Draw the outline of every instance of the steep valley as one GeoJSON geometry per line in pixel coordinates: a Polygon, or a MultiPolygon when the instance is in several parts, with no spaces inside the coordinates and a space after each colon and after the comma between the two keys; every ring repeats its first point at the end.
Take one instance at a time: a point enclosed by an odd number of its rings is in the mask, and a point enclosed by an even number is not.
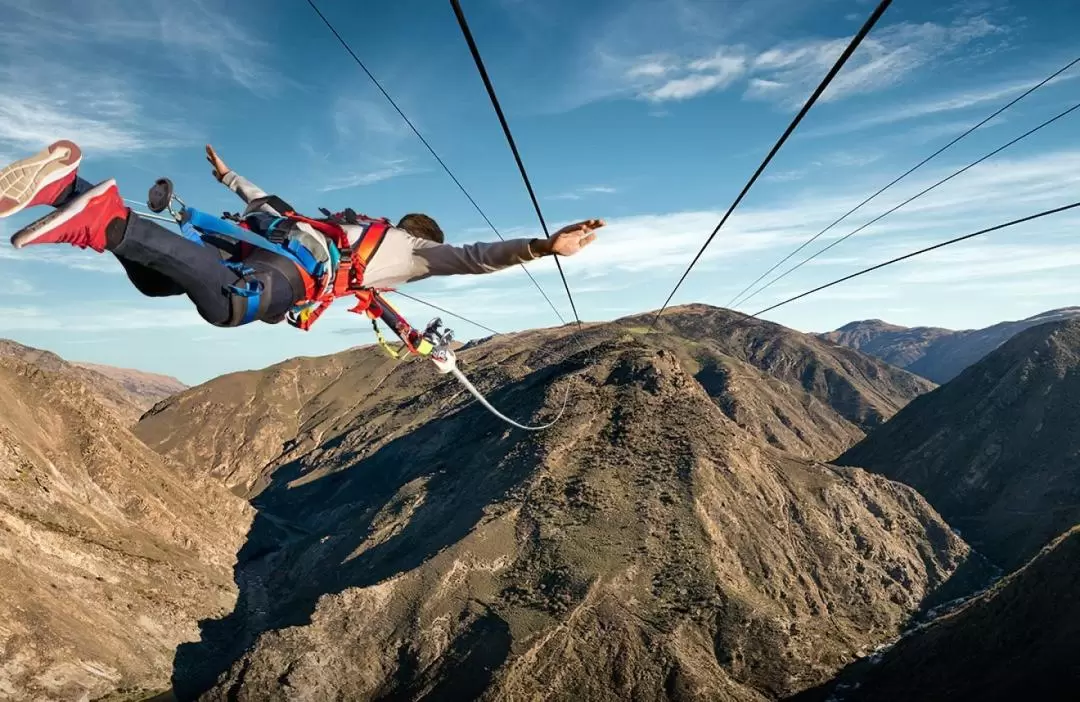
{"type": "Polygon", "coordinates": [[[0,358],[0,697],[7,699],[62,700],[86,699],[121,689],[160,689],[168,686],[175,647],[198,636],[196,621],[231,610],[237,595],[230,570],[251,519],[251,508],[214,482],[188,478],[124,429],[125,418],[64,369],[50,370],[10,357],[0,358]]]}
{"type": "Polygon", "coordinates": [[[463,369],[498,409],[525,423],[560,422],[545,432],[511,430],[425,361],[396,363],[371,346],[227,375],[160,399],[129,432],[122,409],[46,355],[0,359],[0,550],[6,622],[0,629],[0,698],[141,700],[168,687],[178,700],[781,700],[1014,699],[1029,693],[1049,700],[1079,678],[1065,651],[1076,620],[1065,602],[1077,576],[1072,516],[1072,379],[1080,360],[1080,322],[1029,328],[942,388],[870,356],[770,323],[732,325],[736,313],[691,304],[671,309],[654,331],[646,314],[606,323],[497,335],[459,348],[463,369]]]}
{"type": "Polygon", "coordinates": [[[915,491],[857,469],[837,469],[813,457],[839,451],[863,434],[846,414],[874,423],[925,383],[852,351],[836,369],[819,367],[817,340],[779,327],[763,331],[770,353],[745,357],[774,369],[790,349],[811,385],[766,377],[762,368],[694,338],[641,332],[632,321],[587,327],[577,340],[567,328],[488,339],[461,351],[467,371],[497,407],[524,421],[554,417],[569,392],[565,414],[556,428],[537,435],[510,430],[467,399],[453,381],[418,363],[395,368],[370,349],[284,363],[265,371],[223,377],[161,403],[135,432],[170,457],[249,495],[259,511],[236,566],[241,599],[229,617],[204,622],[201,642],[180,646],[173,680],[180,699],[348,698],[353,699],[519,699],[543,692],[559,699],[775,699],[824,682],[845,665],[896,635],[927,598],[958,573],[971,588],[985,580],[988,570],[915,491]],[[242,443],[212,432],[226,415],[253,429],[242,443]],[[364,390],[382,381],[376,397],[364,390]]]}

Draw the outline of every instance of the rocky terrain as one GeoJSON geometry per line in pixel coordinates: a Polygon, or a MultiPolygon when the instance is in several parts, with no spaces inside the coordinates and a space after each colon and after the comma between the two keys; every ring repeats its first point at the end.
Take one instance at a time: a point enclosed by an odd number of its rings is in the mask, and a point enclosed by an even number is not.
{"type": "Polygon", "coordinates": [[[87,363],[72,363],[51,352],[29,347],[10,340],[0,339],[0,357],[16,358],[33,364],[42,369],[62,373],[76,380],[95,393],[100,402],[114,411],[121,419],[125,426],[132,426],[143,413],[159,401],[186,388],[184,384],[171,377],[139,371],[87,363]]]}
{"type": "Polygon", "coordinates": [[[852,322],[836,330],[818,335],[823,339],[847,347],[852,348],[881,359],[890,364],[901,368],[910,369],[912,365],[927,355],[929,348],[942,338],[956,335],[956,331],[935,327],[907,327],[891,324],[881,320],[873,319],[852,322]]]}
{"type": "Polygon", "coordinates": [[[213,482],[190,479],[123,428],[112,408],[102,403],[97,389],[87,388],[64,364],[45,354],[30,362],[9,356],[0,358],[0,699],[66,700],[89,699],[120,690],[167,689],[176,645],[198,638],[197,620],[230,611],[238,594],[230,570],[252,517],[250,507],[213,482]]]}
{"type": "Polygon", "coordinates": [[[188,386],[175,378],[169,376],[130,369],[104,365],[79,362],[74,365],[93,371],[118,383],[127,391],[136,405],[145,411],[161,400],[187,389],[188,386]]]}
{"type": "MultiPolygon", "coordinates": [[[[0,369],[0,698],[144,700],[166,689],[179,700],[353,699],[360,700],[747,700],[1068,699],[1080,672],[1068,653],[1080,619],[1070,608],[1080,572],[1076,428],[1080,321],[1043,324],[1020,333],[942,387],[848,347],[718,309],[692,305],[668,310],[655,331],[647,314],[601,324],[492,337],[461,348],[462,367],[496,406],[518,420],[536,424],[564,414],[553,430],[531,434],[506,427],[423,360],[397,364],[371,346],[225,376],[159,400],[129,433],[116,418],[125,405],[100,389],[103,373],[30,348],[6,347],[0,369]]],[[[153,381],[113,373],[113,388],[167,392],[153,381]]]]}
{"type": "Polygon", "coordinates": [[[1080,521],[1080,398],[1080,320],[1044,324],[1024,331],[946,385],[912,402],[889,422],[837,460],[840,464],[861,466],[916,488],[976,549],[1007,570],[1022,565],[1050,541],[1080,521]]]}
{"type": "Polygon", "coordinates": [[[202,622],[200,642],[181,645],[175,659],[174,688],[179,699],[535,699],[777,699],[824,683],[847,664],[897,636],[913,613],[945,586],[968,590],[987,578],[981,562],[914,490],[861,470],[834,467],[813,458],[855,440],[930,384],[861,354],[770,324],[732,338],[710,336],[729,313],[697,306],[669,311],[672,333],[648,334],[635,319],[586,327],[578,341],[567,328],[496,337],[462,350],[465,369],[496,406],[521,421],[540,422],[567,408],[556,429],[536,434],[510,430],[424,362],[395,366],[368,348],[319,359],[296,359],[263,371],[225,376],[161,402],[136,428],[136,434],[196,476],[220,480],[259,509],[235,567],[240,599],[230,615],[202,622]],[[236,417],[235,435],[220,428],[224,417],[236,417]]]}
{"type": "Polygon", "coordinates": [[[1080,600],[1075,596],[1080,589],[1080,527],[1074,527],[1051,543],[1031,562],[961,608],[909,634],[890,649],[853,667],[837,680],[795,698],[794,702],[884,702],[978,700],[985,702],[1011,702],[1015,700],[1073,701],[1080,686],[1080,663],[1075,654],[1075,643],[1080,635],[1080,600]]]}
{"type": "MultiPolygon", "coordinates": [[[[840,349],[807,335],[773,324],[760,325],[753,334],[743,331],[737,341],[708,335],[733,316],[723,309],[689,305],[666,317],[664,323],[680,324],[679,333],[649,335],[650,341],[674,353],[731,419],[777,447],[807,457],[828,460],[863,438],[865,428],[876,425],[933,384],[854,351],[840,349]]],[[[134,428],[137,435],[152,446],[191,468],[222,480],[238,494],[251,495],[261,489],[263,477],[286,444],[295,445],[293,450],[310,450],[344,422],[416,392],[421,378],[430,378],[429,369],[398,368],[377,349],[367,348],[319,358],[296,358],[263,370],[229,374],[158,405],[134,428]],[[203,418],[202,422],[188,422],[192,414],[203,418]]],[[[564,340],[550,352],[528,351],[534,365],[567,353],[564,340]]],[[[515,335],[519,346],[553,342],[530,333],[515,335]]],[[[617,326],[635,334],[645,334],[636,317],[618,321],[617,326]]]]}
{"type": "Polygon", "coordinates": [[[852,322],[834,331],[820,335],[823,339],[861,351],[939,383],[949,382],[962,371],[1020,332],[1037,325],[1080,317],[1080,306],[1049,311],[1023,320],[999,323],[983,329],[957,331],[932,327],[903,327],[876,320],[852,322]]]}
{"type": "MultiPolygon", "coordinates": [[[[677,314],[664,314],[656,328],[674,334],[686,340],[748,363],[775,379],[803,389],[841,414],[844,418],[865,430],[880,424],[917,396],[935,387],[933,383],[862,353],[762,320],[746,319],[745,315],[704,305],[687,305],[677,309],[677,314]]],[[[650,325],[654,317],[651,313],[623,320],[627,324],[650,325]]]]}

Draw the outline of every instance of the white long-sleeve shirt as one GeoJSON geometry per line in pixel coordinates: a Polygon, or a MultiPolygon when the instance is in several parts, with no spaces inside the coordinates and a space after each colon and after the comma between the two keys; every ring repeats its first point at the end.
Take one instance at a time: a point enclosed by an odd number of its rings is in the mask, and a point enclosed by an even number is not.
{"type": "MultiPolygon", "coordinates": [[[[460,246],[441,244],[416,237],[401,228],[389,227],[382,244],[367,265],[364,275],[365,287],[382,288],[392,287],[434,276],[481,274],[492,273],[539,257],[529,248],[530,239],[517,239],[495,242],[481,242],[460,246]]],[[[238,195],[248,204],[267,195],[262,189],[231,170],[223,179],[223,184],[238,195]]],[[[316,247],[326,248],[325,238],[308,225],[302,223],[298,226],[312,236],[311,243],[316,247]]],[[[342,225],[348,234],[358,236],[364,230],[354,225],[342,225]]],[[[267,204],[262,204],[248,211],[261,211],[280,215],[267,204]]],[[[316,258],[326,261],[328,257],[319,256],[316,250],[316,258]]]]}

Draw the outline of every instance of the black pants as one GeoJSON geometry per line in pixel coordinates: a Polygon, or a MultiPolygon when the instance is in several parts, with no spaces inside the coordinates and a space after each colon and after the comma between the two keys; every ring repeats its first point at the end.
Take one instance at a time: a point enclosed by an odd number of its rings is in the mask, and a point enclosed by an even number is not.
{"type": "MultiPolygon", "coordinates": [[[[187,294],[203,320],[218,326],[230,326],[239,322],[248,301],[232,290],[233,286],[244,289],[248,286],[245,279],[223,264],[223,251],[210,245],[203,246],[163,227],[156,222],[131,212],[123,238],[111,251],[124,267],[129,279],[140,292],[151,298],[187,294]]],[[[252,272],[246,279],[259,281],[263,287],[260,311],[256,319],[272,323],[280,321],[284,315],[304,294],[303,284],[292,262],[269,251],[258,250],[243,262],[252,272]]],[[[77,183],[74,195],[94,187],[80,178],[77,183]]]]}

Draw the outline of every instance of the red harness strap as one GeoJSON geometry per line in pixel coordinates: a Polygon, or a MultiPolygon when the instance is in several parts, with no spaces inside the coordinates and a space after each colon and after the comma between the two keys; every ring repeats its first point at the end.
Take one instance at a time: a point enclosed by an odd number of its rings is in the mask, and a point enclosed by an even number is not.
{"type": "MultiPolygon", "coordinates": [[[[319,318],[336,298],[356,294],[359,303],[349,311],[366,314],[374,319],[372,311],[379,306],[373,304],[374,293],[362,287],[364,272],[368,263],[381,245],[390,226],[389,221],[364,218],[362,222],[366,229],[354,247],[350,245],[347,233],[338,224],[309,218],[290,211],[283,215],[295,221],[308,224],[328,238],[338,248],[340,259],[334,279],[333,289],[320,296],[316,295],[314,289],[305,290],[306,299],[299,302],[297,306],[319,304],[302,312],[296,326],[305,331],[319,318]]],[[[306,286],[310,276],[305,279],[306,286]]]]}

